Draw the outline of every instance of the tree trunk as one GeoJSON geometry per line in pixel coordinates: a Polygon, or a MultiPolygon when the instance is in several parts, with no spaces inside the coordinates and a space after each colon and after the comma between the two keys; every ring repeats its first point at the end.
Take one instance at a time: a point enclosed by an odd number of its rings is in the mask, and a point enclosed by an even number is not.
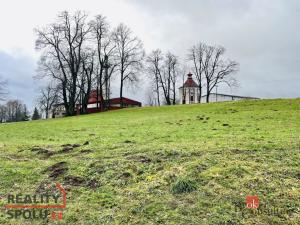
{"type": "MultiPolygon", "coordinates": [[[[108,109],[109,111],[110,107],[110,91],[109,91],[107,95],[107,100],[108,102],[107,101],[108,109]]],[[[108,80],[108,90],[110,90],[110,78],[108,80]]]]}
{"type": "Polygon", "coordinates": [[[160,106],[160,102],[159,89],[159,82],[157,76],[156,77],[156,88],[157,98],[158,106],[160,106]]]}
{"type": "Polygon", "coordinates": [[[176,103],[176,90],[175,81],[173,84],[173,105],[177,104],[176,103]]]}
{"type": "Polygon", "coordinates": [[[160,106],[160,102],[159,89],[157,92],[157,98],[158,106],[160,106]]]}
{"type": "Polygon", "coordinates": [[[91,83],[88,79],[88,83],[87,92],[83,98],[83,103],[82,105],[83,109],[83,113],[86,114],[88,113],[88,104],[89,98],[91,91],[91,83]]]}
{"type": "Polygon", "coordinates": [[[104,110],[108,110],[109,93],[108,82],[108,69],[106,66],[105,71],[105,75],[104,75],[105,77],[104,81],[105,89],[105,99],[103,99],[104,106],[104,110]]]}
{"type": "MultiPolygon", "coordinates": [[[[104,101],[103,94],[103,81],[102,83],[103,77],[103,73],[102,64],[101,66],[100,75],[99,79],[100,79],[99,85],[100,91],[99,89],[100,101],[101,99],[100,106],[102,112],[104,108],[104,103],[103,99],[104,101]]],[[[98,102],[98,99],[97,100],[98,102]]]]}
{"type": "Polygon", "coordinates": [[[200,84],[198,88],[199,88],[198,102],[199,103],[201,103],[202,92],[202,88],[200,84]]]}
{"type": "Polygon", "coordinates": [[[167,105],[171,105],[170,95],[169,97],[168,95],[166,99],[167,105]]]}
{"type": "Polygon", "coordinates": [[[45,116],[47,120],[49,117],[49,109],[46,109],[45,115],[46,114],[45,116]]]}
{"type": "Polygon", "coordinates": [[[120,92],[120,107],[123,108],[123,76],[121,76],[120,92]]]}
{"type": "Polygon", "coordinates": [[[69,104],[67,98],[67,94],[66,85],[63,81],[62,84],[62,86],[63,98],[65,110],[67,116],[70,116],[68,115],[69,109],[68,111],[69,107],[69,104]]]}
{"type": "Polygon", "coordinates": [[[209,83],[207,85],[207,89],[206,102],[209,103],[209,98],[210,94],[209,83]]]}

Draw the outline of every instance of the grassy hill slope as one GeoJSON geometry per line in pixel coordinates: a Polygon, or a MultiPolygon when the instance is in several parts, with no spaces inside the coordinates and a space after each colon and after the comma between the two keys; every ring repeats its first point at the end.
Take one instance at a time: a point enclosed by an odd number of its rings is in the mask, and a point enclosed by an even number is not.
{"type": "MultiPolygon", "coordinates": [[[[262,100],[164,107],[154,107],[122,110],[69,118],[0,125],[0,194],[15,193],[29,193],[40,192],[45,185],[59,181],[68,191],[67,208],[64,212],[64,219],[57,224],[235,224],[300,224],[300,99],[288,100],[262,100]],[[258,213],[249,209],[245,210],[245,199],[246,195],[259,195],[261,208],[269,209],[275,207],[280,213],[266,211],[258,213]]],[[[8,220],[3,206],[5,202],[0,200],[0,224],[56,224],[56,221],[29,220],[8,220]]]]}

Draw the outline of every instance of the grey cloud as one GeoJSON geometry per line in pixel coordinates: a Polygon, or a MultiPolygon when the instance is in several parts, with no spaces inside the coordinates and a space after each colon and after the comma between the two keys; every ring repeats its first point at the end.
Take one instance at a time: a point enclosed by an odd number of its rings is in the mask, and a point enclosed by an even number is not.
{"type": "MultiPolygon", "coordinates": [[[[300,78],[298,66],[300,62],[300,32],[297,28],[300,20],[300,1],[260,0],[247,1],[225,0],[198,0],[200,1],[190,0],[183,1],[177,0],[168,0],[162,1],[152,0],[141,1],[135,0],[135,5],[152,19],[152,24],[148,24],[149,27],[153,27],[159,35],[158,39],[161,41],[160,46],[163,46],[179,55],[184,59],[188,48],[196,42],[201,41],[210,44],[223,45],[227,50],[226,55],[240,63],[240,71],[238,76],[242,87],[231,92],[244,95],[251,95],[266,98],[291,97],[300,97],[300,78]],[[174,18],[170,21],[166,18],[174,18]]],[[[231,91],[224,87],[220,91],[231,91]]]]}
{"type": "MultiPolygon", "coordinates": [[[[164,51],[171,51],[185,61],[187,50],[194,44],[200,41],[210,44],[222,45],[227,49],[226,56],[240,63],[240,70],[237,75],[241,84],[241,88],[232,90],[225,87],[220,87],[219,92],[238,94],[266,98],[293,97],[300,97],[300,77],[299,73],[300,55],[300,32],[298,28],[300,19],[300,1],[296,0],[284,1],[280,0],[158,0],[124,0],[121,5],[127,5],[131,12],[119,10],[117,14],[109,7],[103,12],[108,19],[115,19],[125,21],[144,42],[147,53],[156,48],[160,48],[164,51]]],[[[35,56],[15,55],[0,52],[0,73],[9,80],[10,98],[20,98],[30,105],[34,104],[36,84],[31,77],[35,75],[36,61],[35,56]]],[[[146,85],[141,82],[140,87],[133,92],[128,90],[126,96],[142,100],[146,85]]],[[[93,14],[102,13],[94,9],[87,9],[93,14]]],[[[118,87],[114,87],[114,96],[118,96],[118,87]]],[[[105,1],[100,1],[104,6],[112,4],[105,1]]],[[[119,1],[112,0],[115,9],[119,1]]],[[[77,9],[86,10],[81,2],[82,6],[77,9]]],[[[33,30],[28,30],[29,34],[33,30]]],[[[55,18],[55,12],[52,17],[55,18]]],[[[75,5],[79,5],[78,1],[75,5]]]]}
{"type": "Polygon", "coordinates": [[[35,92],[35,88],[36,82],[32,79],[35,74],[35,69],[36,63],[34,59],[30,57],[18,55],[14,56],[4,52],[0,52],[0,72],[2,77],[7,81],[8,85],[8,89],[9,93],[8,98],[13,99],[17,99],[21,100],[25,103],[31,108],[34,102],[35,92]]]}

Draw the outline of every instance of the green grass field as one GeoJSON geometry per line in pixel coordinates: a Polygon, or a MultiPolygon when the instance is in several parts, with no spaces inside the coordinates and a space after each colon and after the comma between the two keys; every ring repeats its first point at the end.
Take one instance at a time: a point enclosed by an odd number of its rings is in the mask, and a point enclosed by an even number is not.
{"type": "Polygon", "coordinates": [[[257,225],[290,224],[300,224],[300,98],[286,100],[262,100],[165,107],[150,107],[121,110],[76,117],[0,125],[0,195],[4,196],[0,203],[0,224],[91,224],[210,224],[214,225],[237,224],[257,225]],[[59,181],[67,190],[67,204],[62,221],[42,220],[8,219],[4,206],[6,202],[5,196],[9,193],[34,193],[43,190],[44,185],[51,184],[59,181]],[[260,211],[245,208],[245,198],[249,195],[257,195],[260,200],[260,211]]]}

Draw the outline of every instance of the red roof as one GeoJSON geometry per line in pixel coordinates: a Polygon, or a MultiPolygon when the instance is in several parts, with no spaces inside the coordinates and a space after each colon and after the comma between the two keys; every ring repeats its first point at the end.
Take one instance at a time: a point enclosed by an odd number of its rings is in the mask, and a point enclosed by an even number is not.
{"type": "MultiPolygon", "coordinates": [[[[104,100],[99,93],[98,100],[97,102],[97,92],[96,90],[92,90],[89,97],[88,104],[94,104],[98,102],[100,103],[104,101],[104,100]]],[[[132,105],[136,105],[140,106],[142,105],[141,102],[136,101],[128,98],[123,97],[123,104],[132,105]]],[[[114,98],[109,100],[110,102],[110,104],[121,104],[121,102],[120,98],[114,98]]]]}
{"type": "MultiPolygon", "coordinates": [[[[133,105],[137,105],[141,106],[141,102],[136,101],[128,98],[123,97],[122,100],[123,98],[123,104],[133,105]]],[[[110,99],[110,104],[121,104],[121,99],[119,98],[114,98],[110,99]]]]}
{"type": "Polygon", "coordinates": [[[97,100],[97,92],[96,90],[92,90],[90,94],[88,102],[89,104],[93,104],[99,102],[102,102],[103,100],[103,99],[100,95],[99,93],[98,98],[98,102],[97,100]]]}
{"type": "Polygon", "coordinates": [[[184,87],[198,87],[198,84],[193,80],[192,75],[194,75],[190,73],[186,76],[188,76],[188,78],[185,82],[183,86],[184,87]]]}

